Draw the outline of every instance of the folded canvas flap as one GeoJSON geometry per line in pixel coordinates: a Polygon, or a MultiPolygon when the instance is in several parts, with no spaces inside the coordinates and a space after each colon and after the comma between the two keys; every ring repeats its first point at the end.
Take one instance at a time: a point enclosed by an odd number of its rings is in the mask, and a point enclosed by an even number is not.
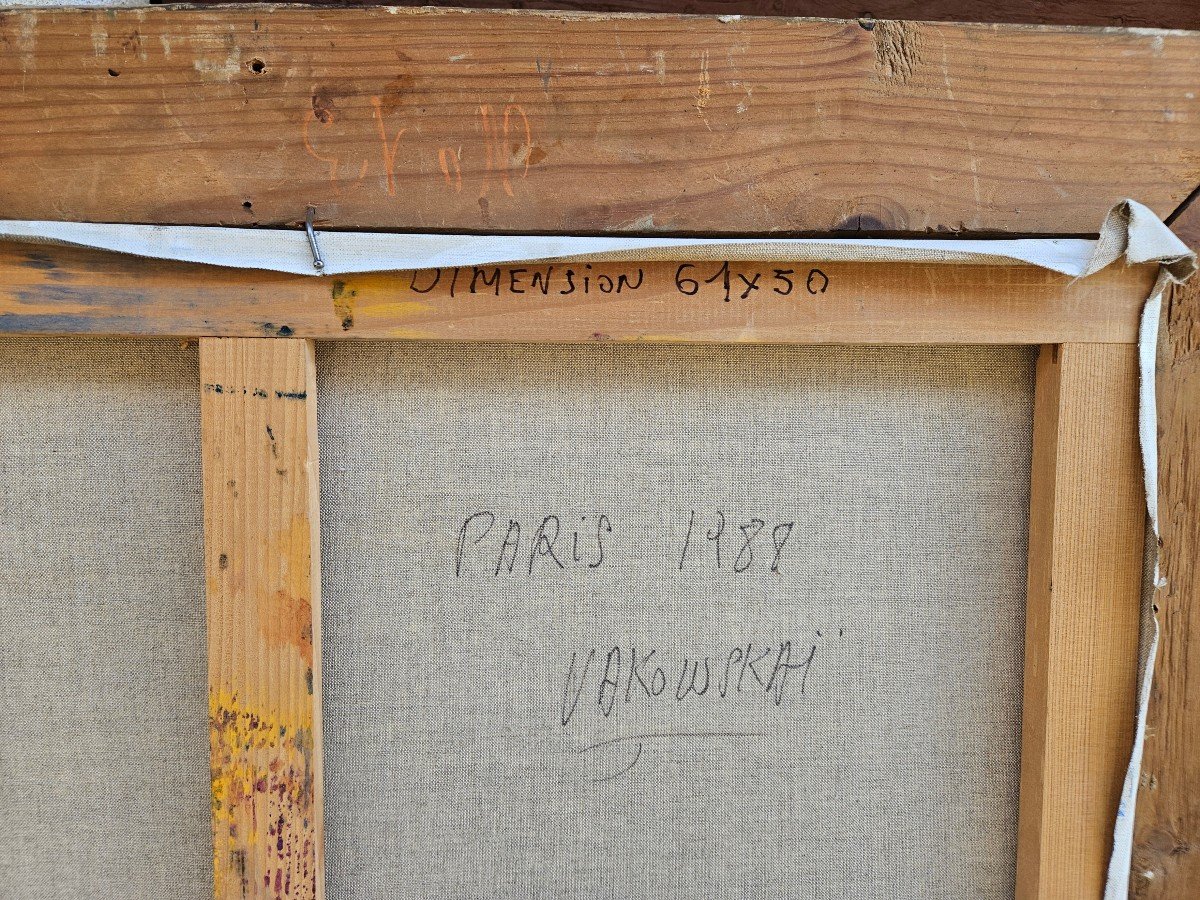
{"type": "Polygon", "coordinates": [[[0,220],[0,239],[69,245],[165,260],[308,275],[328,275],[565,260],[619,260],[642,261],[687,259],[879,262],[919,262],[990,265],[1027,264],[1077,277],[1093,274],[1123,256],[1129,264],[1160,262],[1175,279],[1184,280],[1195,268],[1195,256],[1147,207],[1128,199],[1109,211],[1097,241],[1053,238],[1016,240],[707,238],[542,236],[530,235],[451,235],[322,231],[318,239],[324,266],[314,268],[312,248],[304,231],[297,230],[0,220]]]}
{"type": "MultiPolygon", "coordinates": [[[[1141,204],[1129,199],[1110,210],[1102,228],[1096,249],[1083,276],[1100,270],[1123,255],[1129,264],[1159,263],[1159,275],[1143,309],[1139,337],[1139,438],[1142,454],[1147,510],[1155,540],[1159,539],[1156,363],[1162,299],[1169,285],[1183,283],[1197,271],[1196,255],[1151,212],[1141,204]]],[[[1136,803],[1144,748],[1146,721],[1160,632],[1157,616],[1153,611],[1152,598],[1146,598],[1152,609],[1142,619],[1150,623],[1151,634],[1143,642],[1145,652],[1140,667],[1135,737],[1119,803],[1105,894],[1106,900],[1124,900],[1129,894],[1136,803]]],[[[1157,588],[1161,586],[1157,545],[1155,549],[1153,585],[1157,588]]]]}
{"type": "MultiPolygon", "coordinates": [[[[1127,199],[1110,209],[1095,241],[1078,239],[968,240],[831,238],[827,239],[516,236],[439,235],[324,231],[314,238],[319,244],[324,266],[314,267],[314,249],[305,231],[231,228],[0,220],[0,239],[76,246],[165,260],[306,275],[328,275],[561,260],[622,260],[639,261],[687,259],[792,261],[905,262],[987,265],[1031,265],[1081,279],[1123,259],[1128,264],[1158,264],[1161,272],[1144,307],[1139,344],[1141,375],[1139,423],[1148,510],[1154,533],[1158,534],[1157,419],[1155,397],[1155,363],[1162,298],[1169,284],[1185,282],[1197,269],[1196,255],[1146,206],[1127,199]]],[[[1116,822],[1106,897],[1115,900],[1128,895],[1135,808],[1151,681],[1158,640],[1158,621],[1151,617],[1153,631],[1142,666],[1135,737],[1116,822]]]]}

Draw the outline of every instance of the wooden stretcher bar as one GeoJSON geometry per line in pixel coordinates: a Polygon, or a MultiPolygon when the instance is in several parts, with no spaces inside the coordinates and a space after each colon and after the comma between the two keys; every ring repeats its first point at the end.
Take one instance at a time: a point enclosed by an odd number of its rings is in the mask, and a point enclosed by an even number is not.
{"type": "Polygon", "coordinates": [[[114,334],[341,339],[400,339],[587,342],[597,340],[640,340],[898,344],[955,343],[1039,344],[1064,342],[1129,343],[1136,341],[1141,305],[1154,281],[1153,267],[1114,268],[1080,281],[1030,266],[965,266],[944,264],[687,262],[615,263],[557,262],[329,277],[301,276],[156,261],[75,248],[0,243],[0,334],[114,334]]]}

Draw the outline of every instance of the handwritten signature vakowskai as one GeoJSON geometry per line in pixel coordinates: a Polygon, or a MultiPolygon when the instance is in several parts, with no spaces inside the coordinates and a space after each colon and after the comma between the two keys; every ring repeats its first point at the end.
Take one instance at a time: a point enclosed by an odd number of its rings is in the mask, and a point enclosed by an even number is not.
{"type": "Polygon", "coordinates": [[[606,720],[624,703],[673,703],[762,699],[779,707],[789,695],[804,694],[818,644],[800,647],[787,640],[763,646],[748,642],[715,655],[673,657],[658,651],[616,646],[602,650],[593,648],[584,653],[572,652],[565,679],[561,711],[561,724],[568,727],[581,705],[594,706],[606,720]]]}

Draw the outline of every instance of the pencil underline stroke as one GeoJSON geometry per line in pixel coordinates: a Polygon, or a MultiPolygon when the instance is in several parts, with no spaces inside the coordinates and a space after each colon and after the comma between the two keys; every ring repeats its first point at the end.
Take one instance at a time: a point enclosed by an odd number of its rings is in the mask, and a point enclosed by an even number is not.
{"type": "Polygon", "coordinates": [[[630,735],[609,739],[580,748],[578,752],[582,755],[590,751],[627,742],[636,742],[636,751],[632,760],[623,768],[609,775],[591,778],[592,782],[604,782],[613,780],[631,771],[640,759],[643,751],[643,743],[650,740],[761,737],[762,732],[720,731],[709,732],[660,732],[630,735]]]}
{"type": "Polygon", "coordinates": [[[651,740],[679,738],[686,739],[761,737],[764,735],[760,732],[736,731],[711,731],[707,732],[660,732],[629,735],[609,739],[585,746],[579,749],[580,754],[604,747],[624,742],[642,742],[651,740]]]}

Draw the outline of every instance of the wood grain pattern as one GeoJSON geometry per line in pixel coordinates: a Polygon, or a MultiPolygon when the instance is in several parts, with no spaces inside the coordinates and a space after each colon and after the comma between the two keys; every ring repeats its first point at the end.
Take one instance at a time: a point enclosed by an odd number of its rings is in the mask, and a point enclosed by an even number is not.
{"type": "Polygon", "coordinates": [[[1020,810],[1018,835],[1017,896],[1021,900],[1095,899],[1102,895],[1120,790],[1132,746],[1143,569],[1145,506],[1136,434],[1138,373],[1136,347],[1069,344],[1043,347],[1038,363],[1035,397],[1020,810]]]}
{"type": "MultiPolygon", "coordinates": [[[[1138,799],[1131,896],[1148,900],[1200,897],[1200,722],[1200,465],[1196,462],[1200,440],[1200,280],[1184,286],[1174,288],[1165,301],[1159,353],[1158,378],[1161,574],[1166,584],[1157,590],[1155,600],[1161,627],[1161,642],[1150,704],[1141,784],[1138,799]]],[[[1200,248],[1200,206],[1193,206],[1175,225],[1176,232],[1193,248],[1200,248]]]]}
{"type": "MultiPolygon", "coordinates": [[[[939,0],[853,0],[398,0],[292,0],[275,0],[279,2],[338,5],[383,5],[453,7],[480,9],[522,9],[609,12],[804,17],[855,19],[864,18],[903,20],[1186,29],[1200,29],[1200,7],[1175,0],[1142,0],[1134,5],[1123,0],[939,0]]],[[[191,0],[198,5],[218,4],[225,0],[191,0]]]]}
{"type": "Polygon", "coordinates": [[[690,18],[401,9],[157,8],[146,9],[6,11],[0,14],[0,156],[6,161],[2,211],[13,218],[208,224],[281,224],[299,221],[308,203],[336,227],[594,232],[773,232],[979,230],[1090,233],[1113,201],[1132,195],[1166,216],[1200,180],[1200,34],[1027,28],[978,25],[810,20],[690,18]]]}
{"type": "Polygon", "coordinates": [[[1070,341],[1129,343],[1135,341],[1139,309],[1154,277],[1153,267],[1115,268],[1079,282],[1031,267],[848,263],[808,264],[768,263],[653,263],[557,264],[316,278],[156,262],[102,252],[0,243],[0,333],[285,336],[331,339],[399,338],[520,341],[667,340],[820,343],[1037,343],[1070,341]]]}
{"type": "Polygon", "coordinates": [[[209,648],[209,684],[215,896],[218,900],[320,900],[324,895],[320,697],[320,601],[315,373],[312,342],[256,339],[205,339],[200,344],[201,401],[209,648]]]}

